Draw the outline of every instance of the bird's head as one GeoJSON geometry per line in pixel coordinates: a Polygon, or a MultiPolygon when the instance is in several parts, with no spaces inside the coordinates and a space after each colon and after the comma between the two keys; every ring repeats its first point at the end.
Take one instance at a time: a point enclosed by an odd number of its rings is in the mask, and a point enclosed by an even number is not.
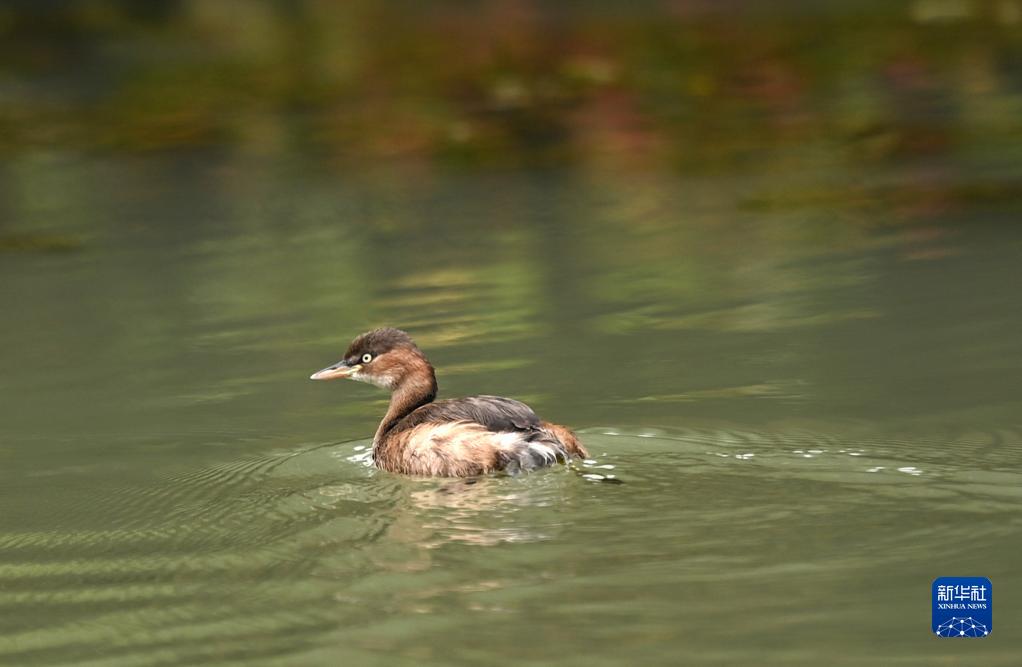
{"type": "Polygon", "coordinates": [[[342,359],[310,376],[311,380],[330,380],[344,378],[365,382],[393,391],[411,376],[435,384],[435,378],[432,366],[406,332],[393,328],[380,328],[361,334],[352,341],[342,359]]]}

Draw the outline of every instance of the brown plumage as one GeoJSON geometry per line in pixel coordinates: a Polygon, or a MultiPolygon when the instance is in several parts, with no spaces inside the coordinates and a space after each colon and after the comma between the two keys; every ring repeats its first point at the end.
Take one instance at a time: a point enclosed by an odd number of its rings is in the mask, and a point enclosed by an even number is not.
{"type": "Polygon", "coordinates": [[[517,473],[589,455],[569,428],[540,420],[527,405],[512,399],[490,396],[434,401],[437,391],[434,369],[406,332],[391,328],[382,328],[365,333],[354,339],[341,361],[312,375],[310,379],[321,380],[347,378],[370,383],[392,391],[390,405],[375,434],[373,444],[373,460],[378,467],[394,472],[425,476],[466,477],[497,471],[517,473]]]}

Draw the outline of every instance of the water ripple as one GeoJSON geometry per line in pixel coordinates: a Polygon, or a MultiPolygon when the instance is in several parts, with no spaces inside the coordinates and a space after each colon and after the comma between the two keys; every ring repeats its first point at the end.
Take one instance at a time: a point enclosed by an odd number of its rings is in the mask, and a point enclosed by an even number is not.
{"type": "Polygon", "coordinates": [[[524,476],[457,480],[409,479],[367,467],[367,443],[263,444],[264,453],[165,477],[159,483],[104,490],[100,505],[106,524],[62,530],[8,530],[0,535],[0,663],[132,665],[224,663],[320,654],[372,655],[393,631],[383,618],[420,618],[460,609],[474,617],[501,616],[543,601],[594,598],[586,614],[614,614],[605,597],[643,594],[623,582],[656,581],[679,589],[831,576],[851,578],[918,558],[921,546],[940,544],[946,557],[968,559],[972,545],[998,543],[1017,535],[1022,476],[998,462],[1022,451],[1017,430],[954,434],[944,441],[880,436],[855,428],[843,433],[797,427],[764,430],[710,426],[681,429],[602,427],[580,431],[593,456],[570,470],[559,467],[524,476]],[[968,540],[946,541],[947,526],[979,516],[997,519],[970,524],[968,540]],[[588,484],[577,475],[620,478],[624,485],[588,484]],[[626,563],[629,577],[613,576],[626,563]]]}

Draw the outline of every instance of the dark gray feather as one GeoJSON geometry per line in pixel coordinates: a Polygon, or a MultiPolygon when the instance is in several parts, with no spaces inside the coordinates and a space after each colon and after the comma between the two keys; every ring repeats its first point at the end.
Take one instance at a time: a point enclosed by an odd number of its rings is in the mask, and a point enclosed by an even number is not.
{"type": "Polygon", "coordinates": [[[476,396],[464,398],[437,401],[420,407],[405,417],[395,425],[394,432],[412,428],[421,424],[460,421],[476,423],[496,432],[538,432],[540,428],[540,419],[527,405],[512,399],[493,396],[476,396]]]}

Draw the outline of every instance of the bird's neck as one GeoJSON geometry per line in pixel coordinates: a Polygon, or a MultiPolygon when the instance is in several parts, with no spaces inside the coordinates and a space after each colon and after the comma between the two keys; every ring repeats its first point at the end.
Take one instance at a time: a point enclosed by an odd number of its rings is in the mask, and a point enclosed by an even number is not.
{"type": "Polygon", "coordinates": [[[406,376],[393,391],[387,412],[380,423],[374,438],[374,447],[378,447],[388,433],[401,420],[416,409],[433,401],[436,396],[438,388],[432,367],[427,364],[420,372],[406,376]]]}

